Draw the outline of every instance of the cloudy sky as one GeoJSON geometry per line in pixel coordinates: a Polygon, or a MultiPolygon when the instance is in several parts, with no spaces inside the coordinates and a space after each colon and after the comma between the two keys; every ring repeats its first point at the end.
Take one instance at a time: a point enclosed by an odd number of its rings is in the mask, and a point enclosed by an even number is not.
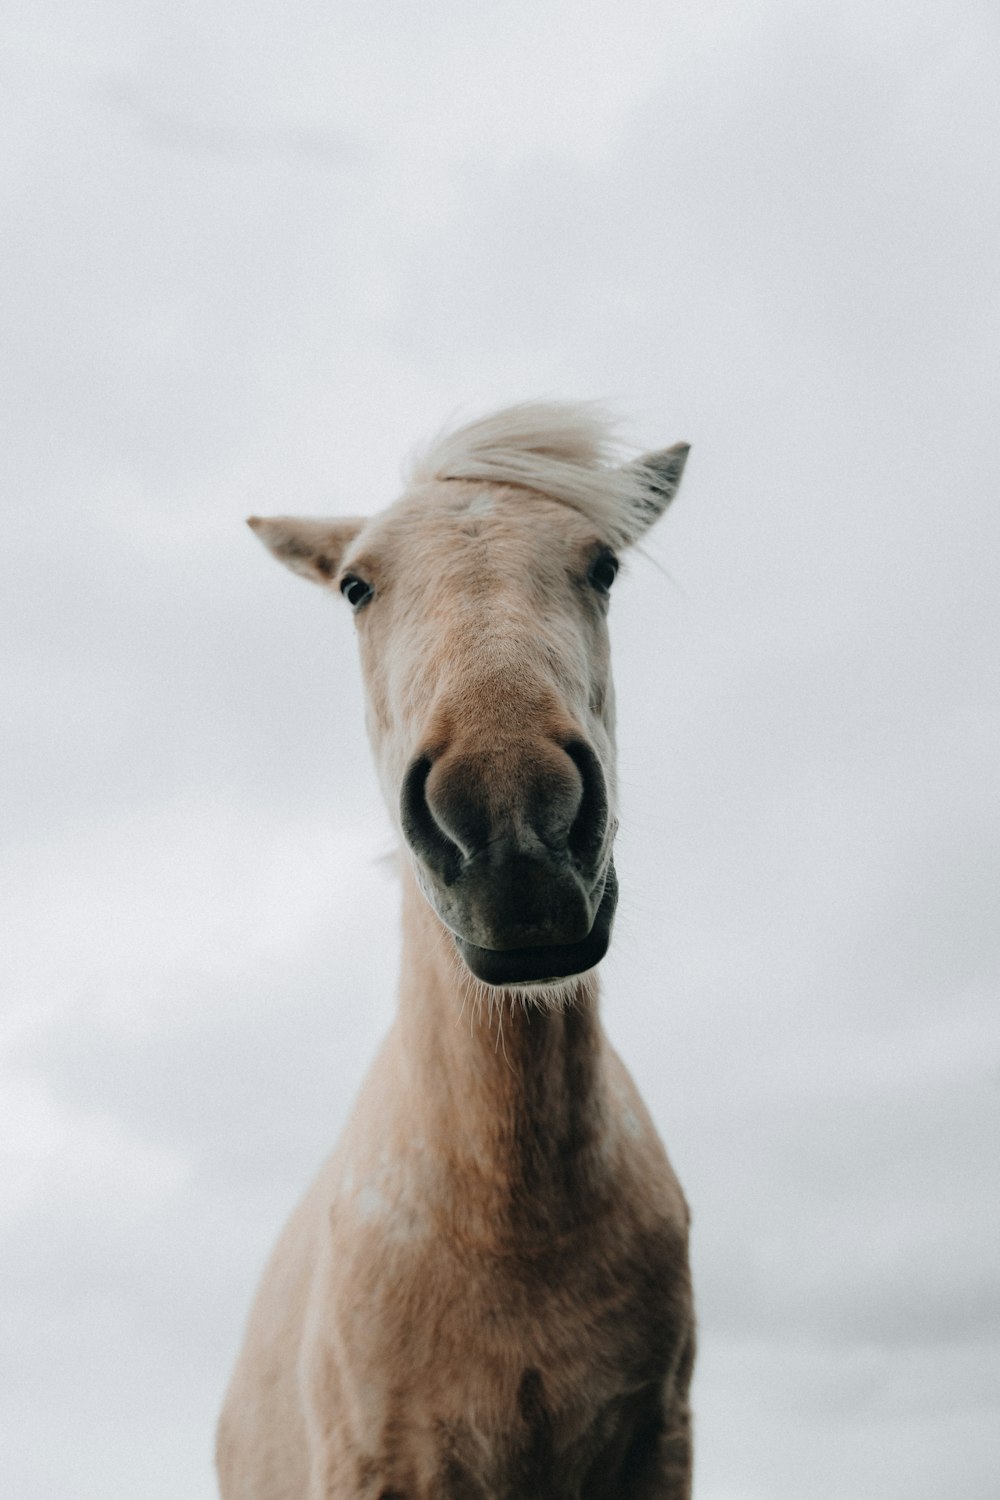
{"type": "Polygon", "coordinates": [[[0,1473],[17,1500],[210,1500],[212,1428],[253,1286],[277,1229],[332,1142],[393,1001],[397,918],[388,829],[364,743],[359,677],[347,612],[276,567],[241,524],[248,511],[372,511],[395,496],[401,459],[447,418],[534,396],[608,398],[640,445],[694,444],[681,497],[614,593],[622,758],[621,915],[605,974],[605,1017],[651,1105],[691,1200],[702,1341],[697,1382],[697,1500],[995,1500],[1000,1457],[1000,1039],[997,401],[1000,340],[1000,18],[989,0],[833,4],[699,0],[257,3],[216,0],[10,0],[0,52],[3,556],[0,1150],[0,1473]]]}

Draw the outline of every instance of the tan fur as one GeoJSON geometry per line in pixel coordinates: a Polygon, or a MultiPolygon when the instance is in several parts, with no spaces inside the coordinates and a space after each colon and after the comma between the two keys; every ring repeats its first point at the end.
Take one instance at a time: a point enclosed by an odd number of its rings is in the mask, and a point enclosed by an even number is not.
{"type": "MultiPolygon", "coordinates": [[[[687,1399],[694,1339],[684,1199],[637,1091],[599,1026],[595,970],[549,985],[489,990],[471,977],[437,911],[442,896],[410,850],[404,860],[403,949],[398,1016],[366,1079],[342,1140],[280,1239],[260,1288],[220,1423],[217,1464],[223,1500],[680,1500],[690,1495],[690,1426],[687,1399]]],[[[412,491],[381,517],[347,523],[254,522],[281,560],[320,583],[355,574],[375,587],[357,622],[369,703],[369,731],[388,805],[396,816],[402,779],[415,754],[430,746],[442,775],[457,774],[504,815],[562,737],[584,734],[599,759],[614,807],[613,711],[604,607],[581,583],[596,546],[641,529],[636,513],[600,530],[592,510],[518,484],[429,477],[425,471],[412,491]]],[[[593,448],[574,459],[591,488],[605,451],[593,448]]],[[[538,409],[517,408],[523,436],[545,428],[538,409]]]]}

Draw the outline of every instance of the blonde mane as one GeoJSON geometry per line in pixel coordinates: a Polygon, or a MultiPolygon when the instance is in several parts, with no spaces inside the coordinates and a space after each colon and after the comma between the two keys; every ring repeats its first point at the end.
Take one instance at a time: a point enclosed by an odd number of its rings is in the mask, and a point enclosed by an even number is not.
{"type": "Polygon", "coordinates": [[[529,488],[578,510],[612,541],[626,546],[660,507],[653,498],[663,478],[641,459],[624,464],[615,421],[599,403],[564,403],[539,401],[514,405],[456,427],[447,428],[411,461],[405,476],[409,487],[444,480],[478,481],[529,488]]]}

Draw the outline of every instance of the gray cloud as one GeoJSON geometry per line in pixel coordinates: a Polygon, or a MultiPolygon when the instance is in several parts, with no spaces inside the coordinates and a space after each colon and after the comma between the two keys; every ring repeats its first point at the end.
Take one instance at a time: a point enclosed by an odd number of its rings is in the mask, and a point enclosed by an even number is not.
{"type": "Polygon", "coordinates": [[[685,490],[648,547],[617,586],[613,622],[623,752],[622,909],[605,979],[608,1024],[652,1105],[693,1204],[703,1347],[697,1387],[700,1492],[706,1499],[862,1494],[988,1500],[995,1488],[997,987],[996,449],[996,19],[978,4],[807,14],[795,7],[681,6],[665,18],[637,1],[581,29],[564,8],[381,7],[314,20],[283,9],[248,31],[225,6],[167,12],[64,11],[57,55],[42,11],[25,18],[6,65],[5,318],[4,850],[0,870],[10,1167],[0,1191],[7,1339],[0,1357],[6,1477],[20,1497],[210,1494],[210,1427],[253,1284],[281,1219],[333,1138],[391,1006],[396,896],[374,859],[388,841],[364,741],[359,679],[347,613],[275,569],[240,523],[248,511],[356,512],[391,498],[404,451],[452,412],[539,394],[610,396],[644,442],[693,441],[685,490]]]}

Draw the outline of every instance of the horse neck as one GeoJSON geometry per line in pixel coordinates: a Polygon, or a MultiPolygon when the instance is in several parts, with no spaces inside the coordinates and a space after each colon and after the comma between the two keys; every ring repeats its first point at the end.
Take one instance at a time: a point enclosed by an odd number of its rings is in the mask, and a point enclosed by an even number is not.
{"type": "Polygon", "coordinates": [[[589,1214],[603,1183],[601,1170],[606,1121],[605,1040],[598,1015],[596,978],[585,978],[566,1008],[551,1011],[505,999],[490,1003],[467,975],[447,933],[418,890],[409,869],[404,876],[404,932],[398,1032],[408,1115],[417,1149],[444,1167],[443,1181],[455,1184],[451,1231],[495,1241],[509,1232],[519,1242],[536,1231],[548,1236],[589,1214]]]}

